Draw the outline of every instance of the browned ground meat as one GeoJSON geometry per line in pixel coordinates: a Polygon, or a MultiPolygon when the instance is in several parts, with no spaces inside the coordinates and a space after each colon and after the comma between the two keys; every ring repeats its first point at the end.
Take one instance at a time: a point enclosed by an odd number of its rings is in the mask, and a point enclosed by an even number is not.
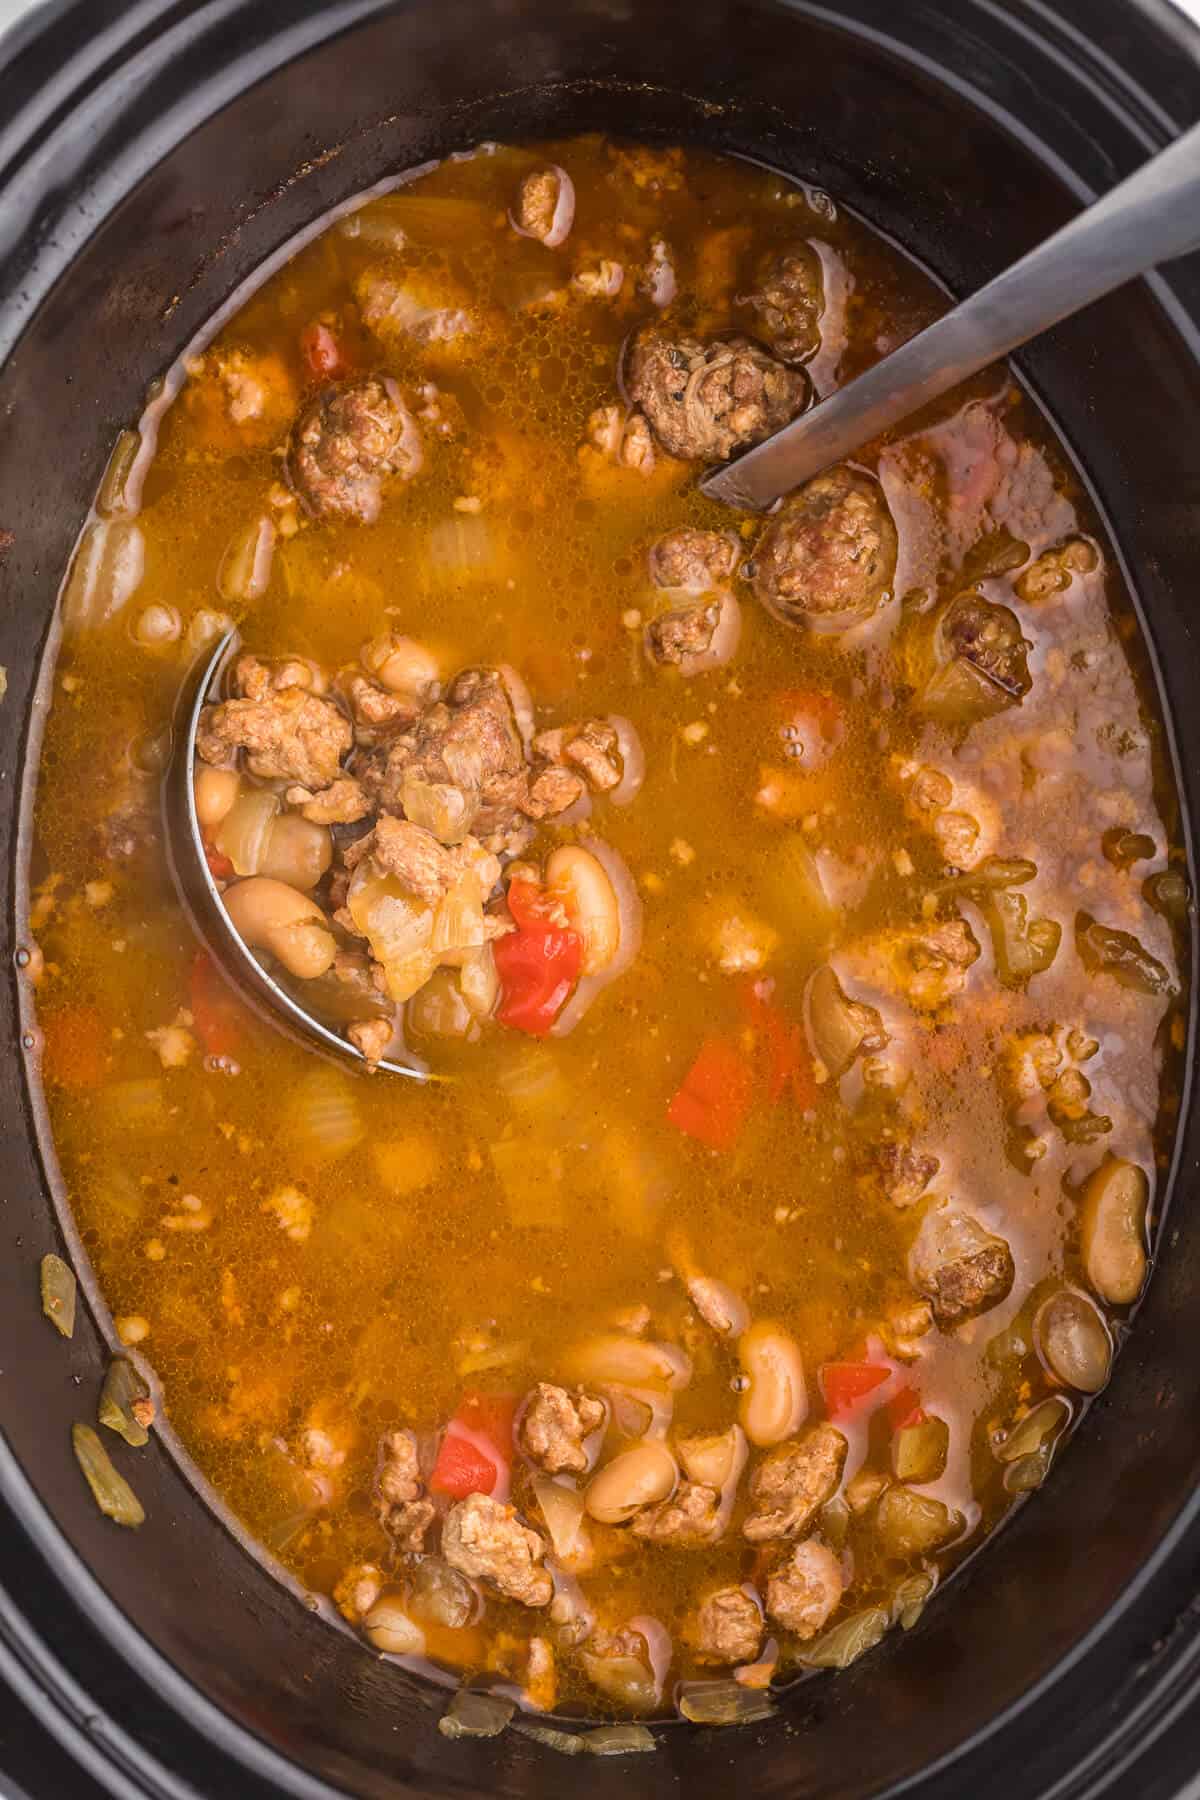
{"type": "Polygon", "coordinates": [[[559,727],[538,733],[531,742],[534,755],[556,765],[566,764],[578,770],[595,792],[606,792],[619,785],[623,772],[616,729],[603,719],[590,719],[577,726],[559,727]]]}
{"type": "Polygon", "coordinates": [[[822,271],[819,257],[809,245],[800,243],[769,257],[759,271],[759,287],[742,301],[755,311],[762,333],[777,356],[786,362],[801,360],[811,355],[819,345],[819,324],[824,304],[822,271]]]}
{"type": "Polygon", "coordinates": [[[580,1391],[573,1395],[563,1388],[540,1381],[529,1395],[519,1428],[519,1442],[524,1453],[548,1473],[570,1472],[583,1473],[589,1465],[584,1440],[602,1425],[606,1415],[603,1403],[580,1391]]]}
{"type": "Polygon", "coordinates": [[[435,1507],[423,1494],[415,1436],[411,1431],[397,1430],[385,1435],[380,1447],[380,1462],[376,1478],[375,1489],[380,1521],[402,1551],[418,1553],[423,1549],[426,1534],[435,1516],[435,1507]]]}
{"type": "Polygon", "coordinates": [[[810,1639],[824,1626],[841,1601],[845,1583],[840,1559],[817,1539],[808,1539],[794,1547],[787,1559],[772,1571],[767,1581],[766,1606],[768,1614],[789,1632],[802,1639],[810,1639]]]}
{"type": "Polygon", "coordinates": [[[773,517],[755,549],[753,587],[758,600],[784,622],[833,627],[854,623],[871,615],[888,594],[895,573],[898,539],[883,492],[871,478],[841,467],[810,480],[786,500],[781,510],[773,517]]]}
{"type": "Polygon", "coordinates": [[[682,527],[667,533],[655,542],[649,551],[649,567],[652,580],[660,587],[704,592],[720,586],[732,577],[740,556],[740,547],[732,534],[682,527]]]}
{"type": "Polygon", "coordinates": [[[644,1509],[635,1515],[632,1525],[632,1535],[655,1543],[694,1546],[711,1544],[719,1538],[724,1528],[719,1491],[707,1485],[683,1481],[670,1499],[644,1509]]]}
{"type": "Polygon", "coordinates": [[[349,776],[339,776],[326,788],[315,795],[300,784],[286,790],[285,798],[289,806],[297,807],[302,816],[311,822],[323,825],[357,823],[372,811],[371,804],[358,781],[349,776]]]}
{"type": "Polygon", "coordinates": [[[415,720],[421,707],[410,697],[396,694],[361,673],[353,672],[338,684],[348,701],[356,723],[368,730],[391,727],[415,720]]]}
{"type": "Polygon", "coordinates": [[[919,1153],[907,1145],[896,1142],[884,1142],[877,1146],[872,1159],[872,1172],[886,1196],[897,1208],[904,1209],[915,1205],[940,1169],[939,1159],[933,1155],[919,1153]]]}
{"type": "Polygon", "coordinates": [[[663,665],[678,666],[694,657],[701,656],[710,649],[721,619],[720,603],[715,603],[673,609],[653,619],[646,628],[646,644],[653,661],[663,665]]]}
{"type": "Polygon", "coordinates": [[[354,772],[380,806],[428,824],[445,843],[455,843],[472,831],[484,840],[510,829],[528,794],[528,772],[524,750],[503,677],[495,670],[473,669],[457,677],[444,700],[429,706],[411,728],[358,755],[354,772]]]}
{"type": "Polygon", "coordinates": [[[515,217],[519,228],[533,238],[544,241],[552,234],[559,198],[561,182],[560,172],[553,168],[545,168],[530,172],[520,183],[515,217]]]}
{"type": "Polygon", "coordinates": [[[926,1215],[910,1254],[909,1266],[914,1285],[930,1299],[937,1324],[945,1330],[1001,1302],[1011,1290],[1015,1274],[1013,1258],[1007,1241],[989,1231],[973,1216],[957,1208],[940,1207],[926,1215]]]}
{"type": "Polygon", "coordinates": [[[850,972],[875,986],[893,992],[919,1011],[935,1012],[964,991],[968,971],[980,956],[979,946],[966,922],[961,917],[932,923],[884,929],[847,947],[843,960],[850,972]]]}
{"type": "Polygon", "coordinates": [[[505,1596],[531,1607],[547,1605],[552,1595],[554,1582],[541,1565],[547,1547],[538,1533],[522,1524],[513,1508],[481,1494],[473,1494],[451,1506],[443,1526],[442,1549],[446,1562],[470,1578],[488,1580],[505,1596]]]}
{"type": "MultiPolygon", "coordinates": [[[[298,685],[272,689],[259,698],[235,698],[204,708],[197,731],[196,746],[199,757],[218,766],[230,766],[239,750],[245,750],[248,771],[264,780],[290,780],[313,792],[325,789],[340,775],[340,759],[353,745],[353,728],[335,704],[298,685]]],[[[245,658],[238,666],[239,685],[246,681],[262,694],[258,678],[260,666],[245,658]]]]}
{"type": "Polygon", "coordinates": [[[722,461],[780,429],[802,410],[808,398],[808,381],[801,372],[787,368],[745,338],[735,337],[706,344],[689,337],[672,338],[651,328],[638,335],[630,355],[627,373],[629,397],[643,410],[658,440],[670,455],[689,460],[722,461]]]}
{"type": "Polygon", "coordinates": [[[500,876],[498,859],[481,849],[475,839],[469,837],[448,850],[430,831],[409,821],[385,815],[380,818],[372,834],[359,840],[344,853],[348,867],[370,854],[380,869],[395,876],[411,893],[434,905],[470,871],[479,876],[481,896],[486,898],[500,876]]]}
{"type": "Polygon", "coordinates": [[[752,1662],[758,1655],[763,1633],[762,1613],[755,1599],[742,1587],[730,1586],[716,1590],[705,1597],[685,1629],[685,1636],[693,1648],[698,1660],[727,1665],[752,1662]]]}
{"type": "Polygon", "coordinates": [[[395,475],[408,479],[417,474],[423,460],[419,431],[394,382],[386,376],[370,375],[321,390],[302,410],[293,429],[287,457],[288,479],[305,508],[314,518],[343,517],[370,523],[379,515],[384,478],[395,475]]]}
{"type": "Polygon", "coordinates": [[[831,1498],[838,1486],[848,1446],[842,1433],[829,1423],[821,1423],[801,1436],[770,1451],[754,1471],[749,1492],[752,1509],[743,1526],[745,1537],[752,1542],[791,1537],[808,1528],[819,1509],[831,1498]]]}

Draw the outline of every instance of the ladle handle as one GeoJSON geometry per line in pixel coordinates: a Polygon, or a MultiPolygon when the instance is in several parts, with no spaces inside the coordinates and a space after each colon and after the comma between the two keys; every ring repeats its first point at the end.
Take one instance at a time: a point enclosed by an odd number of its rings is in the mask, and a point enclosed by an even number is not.
{"type": "Polygon", "coordinates": [[[704,493],[738,507],[761,510],[813,475],[839,461],[982,368],[1151,267],[1200,248],[1200,124],[957,307],[812,410],[701,483],[704,493]]]}

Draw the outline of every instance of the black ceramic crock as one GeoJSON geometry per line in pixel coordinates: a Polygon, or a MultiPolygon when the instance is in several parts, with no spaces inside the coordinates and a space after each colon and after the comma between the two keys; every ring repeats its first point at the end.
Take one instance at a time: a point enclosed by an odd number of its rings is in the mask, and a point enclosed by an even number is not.
{"type": "MultiPolygon", "coordinates": [[[[0,1674],[93,1779],[119,1795],[494,1796],[714,1796],[846,1800],[915,1790],[924,1800],[1042,1800],[1115,1793],[1167,1800],[1200,1765],[1200,1725],[1191,1706],[1200,1675],[1200,1127],[1188,1104],[1159,1195],[1175,1189],[1155,1280],[1112,1382],[1047,1485],[904,1637],[897,1635],[845,1676],[806,1682],[777,1724],[736,1733],[664,1727],[656,1756],[569,1763],[519,1737],[452,1745],[435,1730],[443,1698],[376,1659],[273,1581],[156,1440],[138,1467],[149,1520],[138,1534],[119,1532],[97,1514],[70,1455],[69,1422],[92,1405],[110,1323],[94,1289],[66,1357],[40,1316],[34,1267],[47,1249],[78,1248],[46,1158],[16,973],[20,855],[41,707],[39,669],[65,560],[117,429],[135,419],[146,385],[241,278],[317,213],[385,174],[474,141],[591,129],[688,140],[766,161],[824,186],[914,253],[956,292],[974,287],[1200,116],[1200,35],[1164,0],[318,0],[80,0],[44,8],[0,49],[0,528],[12,538],[0,556],[0,873],[7,966],[0,999],[0,1674]]],[[[1200,268],[1195,261],[1111,298],[1029,350],[1019,367],[1067,436],[1126,560],[1170,717],[1185,805],[1200,771],[1200,672],[1193,626],[1200,595],[1200,268]]],[[[48,1764],[36,1798],[62,1790],[48,1764]]]]}

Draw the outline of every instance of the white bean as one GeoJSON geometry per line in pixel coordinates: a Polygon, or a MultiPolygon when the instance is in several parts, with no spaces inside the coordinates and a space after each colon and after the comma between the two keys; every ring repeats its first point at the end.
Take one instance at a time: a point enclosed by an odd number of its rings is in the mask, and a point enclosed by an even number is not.
{"type": "Polygon", "coordinates": [[[1110,1304],[1129,1305],[1138,1297],[1146,1277],[1147,1257],[1145,1242],[1149,1184],[1143,1170],[1137,1165],[1111,1156],[1090,1176],[1084,1188],[1081,1215],[1081,1245],[1084,1267],[1090,1287],[1110,1304]]]}
{"type": "Polygon", "coordinates": [[[582,975],[591,975],[605,969],[614,959],[620,946],[620,912],[617,896],[606,872],[597,858],[577,845],[561,846],[550,855],[546,865],[546,887],[548,892],[564,906],[572,928],[580,933],[583,939],[582,975]]]}
{"type": "Polygon", "coordinates": [[[394,1593],[385,1593],[372,1606],[363,1619],[363,1628],[370,1642],[379,1650],[396,1655],[421,1655],[425,1648],[425,1634],[421,1627],[403,1610],[398,1596],[394,1593]]]}
{"type": "Polygon", "coordinates": [[[313,888],[328,869],[332,858],[332,844],[329,830],[293,813],[285,813],[272,821],[266,834],[257,873],[304,890],[313,888]]]}
{"type": "Polygon", "coordinates": [[[223,769],[207,766],[198,766],[195,771],[194,794],[196,816],[202,828],[210,829],[220,824],[230,811],[240,792],[240,776],[235,769],[223,769]]]}
{"type": "Polygon", "coordinates": [[[801,1352],[794,1340],[776,1325],[763,1321],[752,1326],[739,1340],[739,1359],[750,1384],[740,1399],[740,1421],[748,1439],[759,1448],[776,1445],[794,1434],[807,1417],[808,1403],[801,1352]]]}
{"type": "Polygon", "coordinates": [[[585,1506],[588,1513],[601,1523],[618,1524],[625,1522],[640,1508],[666,1499],[674,1490],[678,1477],[677,1465],[669,1450],[659,1441],[646,1441],[618,1455],[594,1476],[585,1493],[585,1506]]]}
{"type": "Polygon", "coordinates": [[[626,1386],[677,1389],[686,1386],[691,1377],[691,1364],[686,1354],[674,1346],[617,1333],[599,1335],[575,1346],[566,1359],[570,1373],[581,1382],[615,1382],[626,1386]]]}
{"type": "Polygon", "coordinates": [[[360,654],[360,661],[365,671],[390,691],[419,700],[424,699],[438,685],[440,672],[437,660],[429,650],[413,639],[397,634],[385,634],[366,642],[360,654]]]}
{"type": "Polygon", "coordinates": [[[310,980],[324,973],[333,964],[336,946],[322,910],[306,895],[280,881],[256,875],[233,885],[224,892],[224,903],[233,927],[250,947],[268,949],[291,974],[310,980]]]}
{"type": "Polygon", "coordinates": [[[135,642],[141,647],[147,649],[163,648],[177,641],[181,634],[182,628],[179,612],[173,607],[158,602],[142,609],[134,623],[132,634],[135,642]]]}
{"type": "Polygon", "coordinates": [[[1083,1294],[1070,1289],[1064,1289],[1045,1300],[1034,1319],[1034,1335],[1039,1354],[1059,1380],[1083,1393],[1095,1393],[1106,1383],[1111,1365],[1112,1346],[1107,1327],[1094,1303],[1083,1294]]]}

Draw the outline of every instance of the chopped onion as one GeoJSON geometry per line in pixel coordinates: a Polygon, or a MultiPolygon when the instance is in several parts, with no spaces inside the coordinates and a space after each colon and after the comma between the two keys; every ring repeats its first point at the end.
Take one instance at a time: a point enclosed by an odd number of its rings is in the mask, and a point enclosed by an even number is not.
{"type": "Polygon", "coordinates": [[[638,1390],[644,1388],[652,1391],[660,1387],[675,1390],[687,1387],[693,1370],[690,1359],[679,1347],[662,1341],[642,1339],[615,1332],[596,1335],[574,1346],[568,1351],[565,1361],[572,1375],[578,1380],[612,1383],[638,1390]]]}
{"type": "Polygon", "coordinates": [[[461,963],[459,983],[464,1000],[476,1019],[481,1020],[488,1018],[494,1009],[499,989],[499,982],[491,943],[484,943],[461,963]]]}
{"type": "Polygon", "coordinates": [[[533,1477],[532,1485],[550,1537],[555,1556],[569,1562],[578,1558],[587,1548],[584,1515],[584,1501],[582,1493],[540,1473],[533,1477]]]}
{"type": "Polygon", "coordinates": [[[63,619],[67,629],[81,629],[97,625],[121,612],[142,582],[145,564],[144,536],[138,524],[124,518],[90,523],[82,535],[62,594],[63,619]]]}
{"type": "Polygon", "coordinates": [[[127,1079],[110,1084],[103,1090],[107,1120],[134,1134],[164,1129],[168,1122],[164,1084],[160,1077],[127,1079]]]}
{"type": "Polygon", "coordinates": [[[431,832],[441,843],[453,846],[466,836],[470,822],[466,799],[462,791],[451,783],[429,782],[414,774],[407,772],[402,781],[401,801],[405,818],[431,832]]]}
{"type": "Polygon", "coordinates": [[[433,909],[410,894],[395,877],[377,875],[369,858],[356,868],[349,887],[348,906],[357,929],[367,936],[374,957],[385,967],[388,993],[397,1002],[407,1001],[424,984],[437,964],[437,957],[429,948],[434,918],[433,909]]]}
{"type": "Polygon", "coordinates": [[[433,923],[428,948],[435,954],[480,946],[484,941],[483,910],[478,877],[468,870],[438,904],[434,912],[433,923]]]}
{"type": "Polygon", "coordinates": [[[622,715],[608,715],[606,722],[616,732],[618,752],[622,762],[622,777],[617,786],[609,790],[606,797],[612,805],[627,806],[637,795],[643,784],[646,766],[645,753],[639,736],[631,721],[622,715]]]}
{"type": "Polygon", "coordinates": [[[549,165],[549,169],[557,179],[556,203],[550,226],[544,235],[527,230],[521,226],[514,214],[510,211],[508,218],[519,235],[542,243],[548,248],[558,248],[566,239],[574,222],[576,201],[574,184],[564,169],[557,165],[549,165]]]}
{"type": "Polygon", "coordinates": [[[726,591],[720,593],[718,621],[706,650],[684,655],[679,662],[680,672],[687,678],[727,665],[735,655],[740,641],[742,626],[742,616],[740,604],[732,592],[726,591]]]}
{"type": "Polygon", "coordinates": [[[139,511],[141,482],[133,479],[143,441],[137,431],[126,429],[119,434],[99,489],[96,506],[98,512],[103,518],[132,517],[139,511]]]}
{"type": "Polygon", "coordinates": [[[325,1163],[335,1161],[348,1154],[362,1142],[366,1134],[359,1106],[351,1082],[336,1069],[322,1067],[305,1076],[293,1090],[283,1115],[284,1130],[288,1147],[308,1162],[325,1163]]]}
{"type": "Polygon", "coordinates": [[[215,839],[217,850],[232,862],[237,875],[244,877],[258,874],[265,857],[267,841],[280,808],[279,798],[267,788],[244,789],[237,797],[217,828],[215,839]]]}
{"type": "Polygon", "coordinates": [[[581,840],[581,846],[599,861],[610,881],[617,898],[619,915],[619,935],[616,953],[604,968],[583,977],[552,1028],[552,1035],[564,1036],[577,1025],[602,990],[626,971],[636,957],[641,946],[642,926],[642,906],[634,881],[622,858],[607,845],[594,838],[581,840]]]}
{"type": "Polygon", "coordinates": [[[222,598],[228,602],[252,602],[262,598],[269,585],[276,535],[275,526],[267,516],[261,515],[234,535],[227,546],[218,571],[217,586],[222,598]]]}
{"type": "Polygon", "coordinates": [[[452,240],[471,250],[487,236],[492,215],[483,203],[459,197],[423,195],[402,190],[365,203],[340,220],[336,228],[339,234],[377,250],[402,251],[411,240],[445,248],[452,240]]]}

